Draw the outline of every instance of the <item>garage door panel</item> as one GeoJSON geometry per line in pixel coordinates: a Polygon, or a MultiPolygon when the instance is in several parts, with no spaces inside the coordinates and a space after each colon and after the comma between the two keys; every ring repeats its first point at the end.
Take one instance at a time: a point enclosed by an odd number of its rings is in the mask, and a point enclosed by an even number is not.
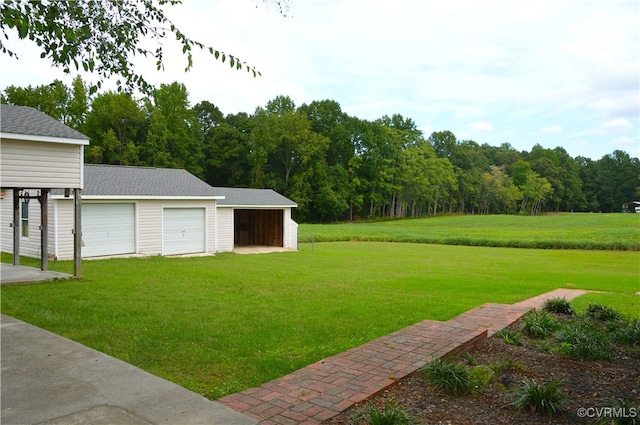
{"type": "Polygon", "coordinates": [[[205,222],[205,208],[165,208],[163,211],[163,255],[172,255],[205,252],[206,229],[205,222]]]}
{"type": "Polygon", "coordinates": [[[82,251],[83,257],[129,254],[135,252],[135,207],[133,203],[123,204],[83,204],[82,208],[83,246],[82,251]]]}

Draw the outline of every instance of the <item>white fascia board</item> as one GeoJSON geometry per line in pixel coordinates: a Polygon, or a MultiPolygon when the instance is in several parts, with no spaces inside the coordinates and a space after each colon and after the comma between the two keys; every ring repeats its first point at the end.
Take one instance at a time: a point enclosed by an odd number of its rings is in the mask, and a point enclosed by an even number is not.
{"type": "Polygon", "coordinates": [[[67,138],[57,137],[38,135],[32,135],[0,132],[0,139],[9,139],[31,141],[41,142],[56,143],[68,144],[77,145],[89,145],[90,139],[81,139],[67,138]]]}
{"type": "Polygon", "coordinates": [[[297,204],[291,205],[250,205],[246,204],[238,205],[222,205],[218,204],[217,207],[220,208],[226,208],[249,209],[275,209],[292,208],[297,207],[297,204]]]}
{"type": "MultiPolygon", "coordinates": [[[[224,199],[224,196],[137,196],[129,195],[125,196],[113,195],[82,195],[82,200],[173,200],[196,201],[215,201],[224,199]]],[[[64,195],[53,195],[52,199],[65,199],[64,195]]]]}

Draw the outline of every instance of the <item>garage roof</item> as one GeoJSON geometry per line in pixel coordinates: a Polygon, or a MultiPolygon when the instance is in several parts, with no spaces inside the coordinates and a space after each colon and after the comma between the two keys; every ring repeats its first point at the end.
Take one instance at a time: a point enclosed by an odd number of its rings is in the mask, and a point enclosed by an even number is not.
{"type": "Polygon", "coordinates": [[[54,142],[59,141],[54,139],[65,139],[63,142],[81,144],[89,144],[89,138],[83,134],[71,128],[59,121],[47,115],[32,107],[8,105],[0,105],[0,131],[3,137],[12,138],[54,142]],[[22,137],[14,137],[14,135],[19,136],[32,136],[28,138],[22,137]]]}
{"type": "Polygon", "coordinates": [[[218,206],[238,206],[236,207],[249,206],[276,207],[297,207],[296,203],[271,189],[259,189],[233,188],[215,187],[214,189],[217,194],[223,195],[226,198],[217,202],[218,206]]]}
{"type": "MultiPolygon", "coordinates": [[[[177,169],[97,164],[84,164],[84,188],[82,192],[83,198],[125,198],[129,199],[146,197],[151,198],[189,198],[194,197],[216,199],[219,206],[253,207],[297,207],[296,203],[270,189],[256,189],[213,187],[187,171],[182,169],[177,169]]],[[[55,189],[52,194],[61,196],[63,192],[55,189]]]]}
{"type": "MultiPolygon", "coordinates": [[[[167,198],[204,197],[218,200],[220,197],[211,186],[187,171],[182,169],[175,169],[95,164],[84,164],[84,188],[82,192],[83,198],[91,197],[96,198],[140,198],[144,197],[161,198],[167,198]]],[[[62,191],[53,191],[53,195],[61,195],[62,191]]]]}

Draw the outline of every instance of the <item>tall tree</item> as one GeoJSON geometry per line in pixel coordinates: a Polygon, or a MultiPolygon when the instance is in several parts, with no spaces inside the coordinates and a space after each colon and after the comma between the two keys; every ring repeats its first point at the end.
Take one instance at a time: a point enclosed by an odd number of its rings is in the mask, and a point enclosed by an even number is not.
{"type": "Polygon", "coordinates": [[[597,196],[600,210],[606,212],[619,212],[621,209],[621,204],[632,199],[636,196],[636,188],[638,184],[638,178],[640,175],[640,161],[636,158],[631,158],[628,153],[616,149],[613,153],[605,156],[598,161],[597,170],[598,193],[597,196]]]}
{"type": "Polygon", "coordinates": [[[0,97],[1,102],[7,104],[33,107],[77,130],[82,131],[82,127],[88,111],[88,106],[89,100],[84,83],[80,77],[76,77],[73,81],[71,88],[67,88],[61,80],[56,80],[47,85],[21,87],[11,86],[7,87],[0,97]]]}
{"type": "Polygon", "coordinates": [[[203,137],[198,120],[198,114],[190,107],[187,90],[183,84],[175,82],[169,85],[164,84],[159,88],[154,90],[152,97],[145,100],[149,121],[147,140],[142,147],[141,155],[143,160],[152,162],[157,166],[168,166],[172,168],[182,168],[203,179],[204,172],[203,137]]]}
{"type": "Polygon", "coordinates": [[[321,101],[314,101],[307,105],[303,105],[297,110],[305,115],[311,126],[311,130],[330,139],[330,144],[326,155],[327,162],[330,166],[339,164],[346,168],[348,163],[355,153],[354,140],[354,134],[356,130],[353,119],[343,112],[338,102],[331,100],[325,100],[321,101]]]}
{"type": "Polygon", "coordinates": [[[238,116],[229,116],[227,121],[218,107],[206,100],[195,105],[194,110],[197,114],[201,132],[204,138],[203,143],[205,181],[214,186],[224,186],[237,187],[249,184],[244,180],[248,166],[247,160],[248,150],[247,145],[248,117],[246,113],[238,114],[238,116]],[[238,124],[241,128],[236,127],[238,124]]]}
{"type": "Polygon", "coordinates": [[[90,145],[85,150],[85,158],[88,163],[97,163],[131,165],[139,165],[139,147],[143,144],[144,138],[145,116],[137,101],[132,98],[130,94],[124,93],[107,92],[107,93],[97,95],[91,104],[91,109],[83,126],[91,141],[90,145]]]}
{"type": "Polygon", "coordinates": [[[457,144],[457,140],[455,135],[449,130],[443,131],[433,132],[430,136],[428,140],[432,145],[434,149],[437,156],[443,158],[448,158],[452,155],[457,144]]]}
{"type": "Polygon", "coordinates": [[[536,172],[529,170],[526,174],[520,188],[522,192],[522,201],[520,209],[520,213],[528,213],[531,215],[536,215],[540,213],[545,202],[553,192],[553,188],[546,178],[542,177],[536,172]]]}

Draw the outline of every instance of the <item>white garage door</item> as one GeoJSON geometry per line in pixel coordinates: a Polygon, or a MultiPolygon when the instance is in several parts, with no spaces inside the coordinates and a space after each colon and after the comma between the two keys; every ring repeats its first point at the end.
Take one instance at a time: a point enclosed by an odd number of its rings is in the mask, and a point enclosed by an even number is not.
{"type": "Polygon", "coordinates": [[[133,203],[102,204],[104,203],[88,204],[84,203],[82,207],[82,239],[84,244],[82,248],[82,257],[89,257],[135,253],[135,211],[133,203]]]}
{"type": "Polygon", "coordinates": [[[163,211],[163,255],[170,255],[205,252],[205,208],[165,208],[163,211]]]}

